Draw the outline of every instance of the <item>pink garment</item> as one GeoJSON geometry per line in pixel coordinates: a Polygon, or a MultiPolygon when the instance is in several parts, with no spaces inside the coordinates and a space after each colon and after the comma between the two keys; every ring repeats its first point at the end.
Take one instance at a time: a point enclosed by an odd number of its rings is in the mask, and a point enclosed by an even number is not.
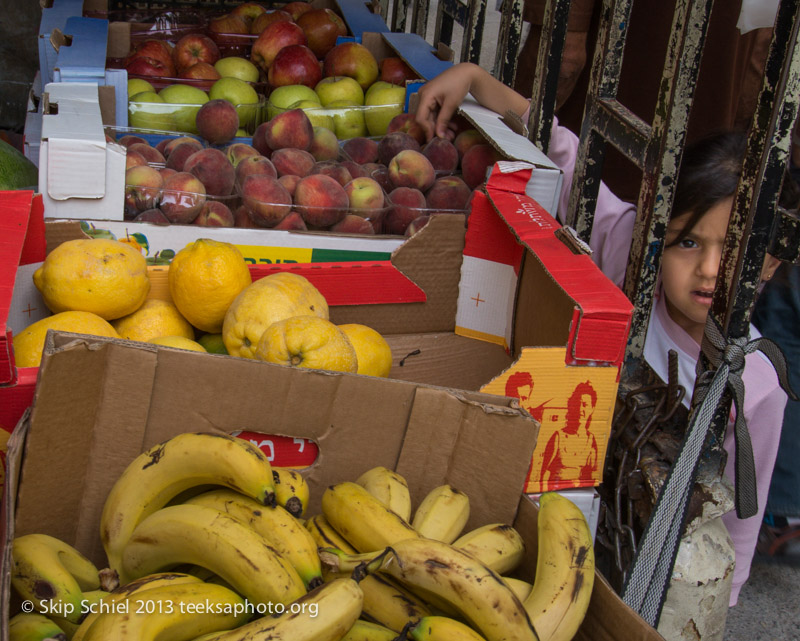
{"type": "MultiPolygon", "coordinates": [[[[730,603],[731,607],[737,603],[739,591],[748,577],[767,500],[768,490],[779,442],[783,415],[787,397],[779,385],[776,373],[769,362],[759,353],[747,355],[742,379],[745,389],[744,411],[752,441],[757,478],[758,514],[748,519],[738,519],[734,511],[722,517],[734,544],[736,560],[730,603]]],[[[619,199],[601,182],[590,243],[594,261],[605,274],[620,287],[623,283],[636,213],[635,206],[619,199]]],[[[666,362],[667,349],[675,349],[679,355],[680,383],[688,390],[687,406],[694,386],[696,361],[701,347],[669,317],[663,297],[657,295],[645,345],[645,360],[664,381],[667,375],[666,362]]],[[[565,173],[558,214],[562,222],[566,213],[579,140],[571,131],[559,125],[555,119],[547,156],[565,173]]],[[[723,444],[728,456],[725,473],[730,480],[734,480],[735,447],[731,422],[723,444]]],[[[751,324],[750,337],[759,336],[757,331],[751,324]]]]}

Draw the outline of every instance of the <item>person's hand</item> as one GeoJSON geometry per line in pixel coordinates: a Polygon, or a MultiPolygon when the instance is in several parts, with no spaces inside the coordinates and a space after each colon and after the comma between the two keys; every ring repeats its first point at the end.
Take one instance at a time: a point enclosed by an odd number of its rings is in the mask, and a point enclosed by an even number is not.
{"type": "Polygon", "coordinates": [[[422,126],[428,140],[436,136],[444,138],[452,139],[453,131],[449,128],[450,120],[466,96],[470,91],[473,78],[471,63],[462,63],[454,66],[441,73],[421,87],[418,92],[419,101],[415,116],[416,121],[422,126]]]}

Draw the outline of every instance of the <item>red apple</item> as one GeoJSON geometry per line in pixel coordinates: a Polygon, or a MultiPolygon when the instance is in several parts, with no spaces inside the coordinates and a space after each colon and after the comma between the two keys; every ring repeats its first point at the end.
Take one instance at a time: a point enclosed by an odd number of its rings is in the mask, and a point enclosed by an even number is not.
{"type": "Polygon", "coordinates": [[[377,61],[369,49],[360,43],[352,42],[343,42],[333,47],[324,57],[323,76],[347,76],[355,78],[364,91],[378,79],[378,66],[377,61]]]}
{"type": "Polygon", "coordinates": [[[175,73],[174,66],[165,64],[160,60],[144,56],[136,56],[125,62],[125,68],[129,76],[166,77],[174,77],[175,73]]]}
{"type": "Polygon", "coordinates": [[[268,25],[261,33],[253,44],[251,52],[251,61],[265,71],[269,69],[275,57],[282,48],[294,44],[306,45],[306,37],[302,29],[295,22],[279,21],[268,25]]]}
{"type": "Polygon", "coordinates": [[[382,59],[379,64],[379,79],[392,84],[405,86],[406,81],[416,79],[420,76],[415,72],[399,57],[393,57],[387,57],[382,59]]]}
{"type": "Polygon", "coordinates": [[[300,16],[314,8],[312,4],[303,0],[295,0],[283,6],[283,10],[288,12],[292,17],[296,21],[300,16]]]}
{"type": "Polygon", "coordinates": [[[283,47],[275,56],[271,65],[268,70],[268,82],[273,87],[292,85],[304,85],[313,89],[322,78],[322,71],[318,59],[312,50],[304,45],[296,44],[283,47]]]}
{"type": "Polygon", "coordinates": [[[323,59],[328,52],[336,45],[337,38],[347,36],[347,29],[342,18],[329,8],[318,8],[306,12],[297,18],[296,22],[303,30],[307,38],[309,47],[319,59],[323,59]]]}
{"type": "Polygon", "coordinates": [[[220,52],[215,42],[207,36],[197,33],[192,33],[184,36],[178,40],[173,49],[172,55],[176,68],[181,71],[190,67],[199,62],[203,62],[213,65],[220,57],[220,52]]]}
{"type": "Polygon", "coordinates": [[[221,76],[214,66],[205,62],[198,62],[191,66],[182,70],[178,75],[179,78],[202,80],[218,80],[221,76]]]}
{"type": "Polygon", "coordinates": [[[174,76],[175,72],[175,67],[172,55],[172,46],[165,41],[154,38],[148,38],[137,45],[127,56],[125,62],[125,69],[129,68],[127,63],[138,57],[148,58],[159,61],[169,70],[168,76],[174,76]]]}
{"type": "Polygon", "coordinates": [[[209,19],[207,25],[207,29],[213,33],[222,34],[249,34],[249,29],[247,21],[243,18],[234,14],[231,13],[209,19]]]}

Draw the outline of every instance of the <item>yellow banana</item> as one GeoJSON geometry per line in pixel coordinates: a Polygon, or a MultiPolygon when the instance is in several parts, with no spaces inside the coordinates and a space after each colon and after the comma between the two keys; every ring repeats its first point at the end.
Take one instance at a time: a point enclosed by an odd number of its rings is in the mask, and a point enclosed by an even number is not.
{"type": "Polygon", "coordinates": [[[294,517],[301,518],[305,513],[308,506],[310,495],[310,489],[306,480],[297,470],[287,468],[273,467],[273,476],[275,488],[275,496],[277,504],[285,508],[294,517]]]}
{"type": "Polygon", "coordinates": [[[150,589],[117,604],[116,611],[102,614],[86,634],[85,641],[155,641],[163,638],[172,641],[189,641],[200,635],[234,628],[247,620],[246,605],[242,597],[222,586],[198,582],[150,589]]]}
{"type": "Polygon", "coordinates": [[[99,588],[98,571],[94,564],[68,544],[54,537],[43,534],[29,534],[14,538],[12,545],[12,558],[11,583],[22,599],[32,601],[36,610],[45,614],[54,614],[76,623],[80,620],[83,590],[90,591],[99,588]]]}
{"type": "Polygon", "coordinates": [[[364,473],[355,481],[406,521],[410,521],[411,515],[411,502],[409,490],[406,480],[398,473],[382,466],[377,466],[364,473]]]}
{"type": "Polygon", "coordinates": [[[415,511],[411,525],[421,536],[451,544],[460,534],[468,520],[470,511],[469,504],[469,499],[466,494],[446,484],[435,488],[428,493],[415,511]]]}
{"type": "Polygon", "coordinates": [[[450,545],[436,540],[419,538],[400,541],[391,546],[391,550],[384,558],[381,571],[391,575],[412,591],[429,600],[431,596],[437,601],[441,601],[470,623],[488,641],[537,641],[538,637],[521,602],[499,576],[473,557],[450,545]]]}
{"type": "Polygon", "coordinates": [[[323,565],[327,566],[331,572],[338,573],[351,574],[357,569],[369,572],[371,564],[377,564],[373,567],[377,568],[380,564],[382,555],[385,551],[348,554],[336,548],[326,548],[318,548],[318,557],[323,565]]]}
{"type": "Polygon", "coordinates": [[[73,634],[71,641],[82,641],[96,620],[103,614],[111,612],[116,608],[115,604],[142,593],[148,590],[168,585],[177,585],[193,583],[201,583],[200,579],[190,575],[176,572],[166,572],[148,575],[119,587],[92,605],[87,607],[85,616],[78,628],[73,634]]]}
{"type": "Polygon", "coordinates": [[[37,613],[29,613],[21,612],[10,618],[8,625],[8,641],[66,641],[66,636],[60,627],[44,615],[37,613]]]}
{"type": "Polygon", "coordinates": [[[555,492],[547,492],[540,496],[537,528],[538,536],[538,552],[536,573],[533,589],[523,604],[542,641],[568,641],[573,638],[585,616],[592,595],[595,567],[593,542],[590,529],[582,512],[572,501],[555,492]]]}
{"type": "Polygon", "coordinates": [[[470,554],[499,574],[505,574],[514,570],[522,560],[525,550],[524,541],[518,532],[510,525],[498,523],[484,525],[466,533],[453,542],[453,546],[458,548],[470,554]]]}
{"type": "Polygon", "coordinates": [[[401,632],[410,621],[416,621],[431,613],[427,604],[414,594],[383,573],[378,572],[364,577],[359,583],[363,592],[363,616],[392,630],[397,634],[401,632]]]}
{"type": "Polygon", "coordinates": [[[416,538],[420,535],[404,520],[361,486],[352,482],[342,482],[325,489],[322,498],[322,511],[328,522],[348,541],[360,552],[381,551],[393,543],[408,538],[416,538]]]}
{"type": "Polygon", "coordinates": [[[211,636],[204,641],[318,641],[339,641],[360,616],[362,603],[362,592],[357,583],[351,579],[342,578],[323,585],[313,590],[296,602],[285,607],[286,611],[278,616],[263,617],[234,630],[211,636]]]}
{"type": "Polygon", "coordinates": [[[347,633],[342,637],[341,641],[395,641],[397,638],[397,632],[378,624],[359,619],[353,625],[347,633]]]}
{"type": "Polygon", "coordinates": [[[329,548],[335,548],[348,553],[356,553],[356,549],[330,525],[322,514],[317,514],[306,520],[305,526],[314,539],[318,547],[329,548]]]}
{"type": "MultiPolygon", "coordinates": [[[[274,505],[274,483],[270,464],[265,454],[250,442],[224,434],[198,433],[183,433],[151,448],[137,457],[126,469],[112,488],[106,500],[101,518],[100,536],[111,568],[120,573],[122,551],[136,526],[143,519],[165,505],[180,493],[197,486],[207,484],[225,486],[238,491],[266,505],[274,505]]],[[[120,575],[121,582],[125,583],[131,578],[120,575]]]]}
{"type": "Polygon", "coordinates": [[[231,490],[221,489],[204,493],[190,499],[185,503],[191,505],[202,505],[220,510],[249,527],[262,536],[294,567],[308,589],[312,589],[322,583],[320,559],[317,552],[317,545],[310,532],[293,516],[285,509],[279,505],[273,508],[260,505],[252,499],[231,490]]]}
{"type": "Polygon", "coordinates": [[[307,593],[302,580],[292,566],[260,535],[230,516],[210,507],[184,504],[165,507],[148,516],[137,526],[123,551],[122,560],[123,571],[126,576],[139,577],[169,567],[185,563],[200,565],[211,570],[254,604],[288,603],[307,593]]]}
{"type": "Polygon", "coordinates": [[[429,616],[422,619],[408,631],[408,636],[415,641],[486,641],[483,637],[470,627],[461,622],[451,618],[442,616],[429,616]]]}
{"type": "Polygon", "coordinates": [[[524,603],[525,599],[529,596],[533,588],[532,584],[526,581],[514,577],[502,576],[503,580],[520,600],[524,603]]]}
{"type": "MultiPolygon", "coordinates": [[[[100,589],[98,590],[88,591],[83,593],[83,598],[81,604],[82,611],[87,616],[94,610],[99,608],[98,604],[106,598],[110,593],[104,590],[100,589]]],[[[66,635],[67,640],[72,640],[81,624],[72,622],[58,615],[47,615],[66,635]]]]}

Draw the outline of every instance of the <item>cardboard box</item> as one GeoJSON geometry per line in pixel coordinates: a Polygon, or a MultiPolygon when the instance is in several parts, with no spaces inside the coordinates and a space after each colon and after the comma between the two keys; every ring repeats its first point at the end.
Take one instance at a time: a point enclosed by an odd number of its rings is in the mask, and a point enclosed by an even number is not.
{"type": "Polygon", "coordinates": [[[361,42],[362,34],[366,32],[376,33],[389,32],[390,30],[380,15],[374,12],[370,2],[363,0],[335,0],[340,12],[344,19],[349,31],[357,42],[361,42]]]}
{"type": "Polygon", "coordinates": [[[43,0],[42,5],[42,14],[40,22],[38,37],[39,65],[39,72],[44,84],[53,81],[53,70],[56,65],[57,49],[51,44],[51,38],[55,29],[63,32],[68,18],[81,16],[83,9],[83,0],[43,0]]]}
{"type": "MultiPolygon", "coordinates": [[[[532,502],[518,493],[536,436],[536,423],[510,403],[496,397],[383,379],[286,368],[268,364],[113,341],[87,341],[76,335],[51,333],[32,415],[13,433],[9,451],[9,481],[5,497],[6,537],[41,531],[63,539],[103,566],[98,524],[105,496],[122,471],[141,450],[185,430],[190,416],[193,431],[230,432],[245,426],[257,432],[312,439],[319,445],[319,458],[304,472],[311,489],[310,515],[319,511],[321,494],[328,484],[353,479],[375,464],[394,468],[407,479],[412,496],[417,498],[441,483],[451,483],[469,494],[472,509],[467,528],[490,522],[511,522],[526,540],[527,553],[518,575],[532,581],[536,567],[536,509],[532,502]],[[483,457],[480,474],[475,474],[477,452],[483,457]]],[[[584,641],[655,641],[662,638],[625,605],[598,574],[589,611],[576,639],[584,641]]],[[[8,543],[2,566],[2,639],[6,639],[10,592],[8,543]]]]}

